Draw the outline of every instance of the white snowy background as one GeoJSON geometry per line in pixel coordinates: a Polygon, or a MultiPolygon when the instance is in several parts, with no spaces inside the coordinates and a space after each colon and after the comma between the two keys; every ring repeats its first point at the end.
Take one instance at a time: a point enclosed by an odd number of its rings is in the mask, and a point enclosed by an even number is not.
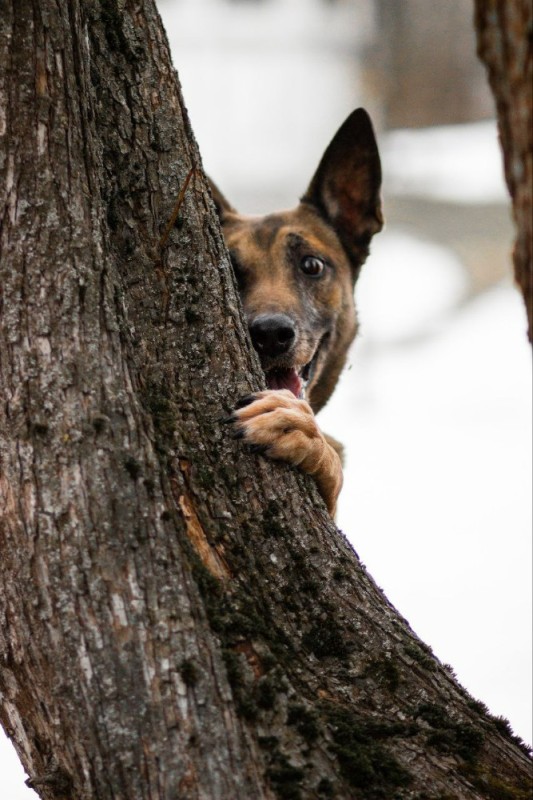
{"type": "MultiPolygon", "coordinates": [[[[387,229],[376,238],[356,291],[362,329],[335,395],[320,416],[321,427],[346,444],[347,462],[337,521],[380,586],[438,658],[453,666],[461,683],[494,714],[508,717],[515,732],[531,743],[531,535],[532,433],[531,410],[531,359],[523,301],[511,283],[510,239],[496,246],[509,276],[476,291],[457,250],[412,224],[396,224],[393,217],[387,229]]],[[[330,4],[309,0],[304,16],[298,0],[275,0],[257,4],[212,0],[161,0],[160,6],[206,168],[234,205],[243,211],[260,212],[293,205],[306,186],[329,139],[354,106],[373,103],[357,80],[357,44],[373,30],[372,2],[330,4]]],[[[431,209],[440,202],[463,210],[467,229],[470,210],[487,208],[487,234],[480,248],[493,240],[488,210],[501,203],[503,217],[509,214],[494,121],[431,129],[396,131],[379,135],[383,160],[385,211],[406,196],[431,209]]],[[[0,795],[3,800],[26,800],[37,795],[25,787],[23,771],[9,741],[0,732],[0,795]]]]}

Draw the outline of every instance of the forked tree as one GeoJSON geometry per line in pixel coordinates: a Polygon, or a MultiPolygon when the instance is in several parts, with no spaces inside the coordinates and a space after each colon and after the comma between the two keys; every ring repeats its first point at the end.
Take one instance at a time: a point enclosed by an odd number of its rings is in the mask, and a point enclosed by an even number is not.
{"type": "Polygon", "coordinates": [[[0,717],[39,795],[46,800],[296,798],[434,798],[527,800],[531,762],[503,719],[495,719],[457,683],[383,596],[329,517],[310,479],[243,449],[220,423],[238,398],[263,386],[263,377],[243,325],[236,288],[158,15],[152,0],[1,0],[0,27],[0,507],[0,717]]]}

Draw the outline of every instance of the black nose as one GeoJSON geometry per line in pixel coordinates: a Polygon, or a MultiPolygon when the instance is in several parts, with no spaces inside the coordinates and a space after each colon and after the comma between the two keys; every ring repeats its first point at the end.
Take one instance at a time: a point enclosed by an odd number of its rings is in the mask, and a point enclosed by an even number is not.
{"type": "Polygon", "coordinates": [[[281,355],[285,353],[290,349],[294,342],[296,337],[296,330],[293,321],[285,314],[277,313],[279,314],[263,314],[258,316],[250,323],[249,328],[253,345],[260,355],[264,355],[273,357],[281,355]]]}

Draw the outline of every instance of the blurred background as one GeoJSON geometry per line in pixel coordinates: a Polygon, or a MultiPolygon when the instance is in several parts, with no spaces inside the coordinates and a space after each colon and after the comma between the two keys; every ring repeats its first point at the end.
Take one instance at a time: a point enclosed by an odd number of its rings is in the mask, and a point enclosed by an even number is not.
{"type": "MultiPolygon", "coordinates": [[[[451,0],[440,4],[424,0],[159,0],[159,5],[206,170],[234,206],[244,213],[262,213],[296,205],[336,129],[356,106],[365,106],[374,120],[383,160],[386,230],[376,238],[356,291],[362,329],[339,387],[319,418],[323,429],[345,443],[347,462],[337,522],[387,596],[442,661],[451,664],[463,685],[495,714],[507,717],[518,734],[531,743],[531,628],[531,359],[523,301],[512,285],[510,202],[504,185],[492,96],[476,54],[472,0],[451,0]]],[[[23,772],[8,742],[1,738],[0,761],[6,800],[37,797],[23,786],[23,772]]]]}

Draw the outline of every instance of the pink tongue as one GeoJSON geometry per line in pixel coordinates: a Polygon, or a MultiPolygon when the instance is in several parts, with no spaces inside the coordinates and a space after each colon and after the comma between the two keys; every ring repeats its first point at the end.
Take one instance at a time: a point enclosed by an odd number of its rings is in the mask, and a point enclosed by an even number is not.
{"type": "Polygon", "coordinates": [[[297,397],[299,397],[302,389],[302,383],[300,378],[294,369],[285,369],[267,374],[266,378],[267,384],[269,389],[273,390],[288,389],[297,397]]]}

